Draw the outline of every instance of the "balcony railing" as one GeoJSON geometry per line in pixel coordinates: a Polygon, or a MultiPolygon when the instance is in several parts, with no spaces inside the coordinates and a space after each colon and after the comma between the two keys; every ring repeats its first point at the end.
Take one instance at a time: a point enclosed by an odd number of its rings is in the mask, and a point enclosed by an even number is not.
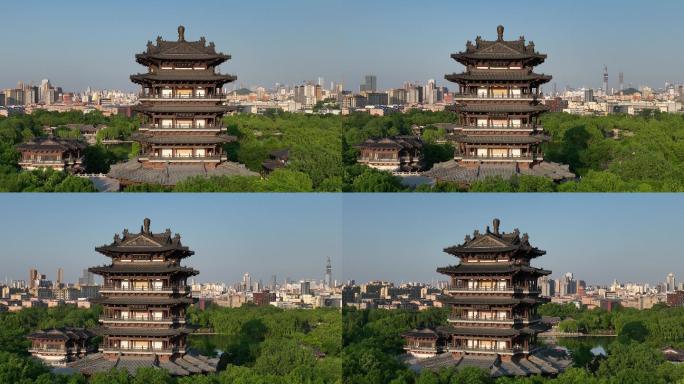
{"type": "Polygon", "coordinates": [[[156,129],[181,130],[194,129],[201,130],[205,129],[216,130],[222,130],[226,128],[221,125],[206,124],[201,126],[195,125],[178,125],[180,124],[173,125],[151,124],[144,124],[139,127],[143,130],[148,129],[156,129]]]}
{"type": "Polygon", "coordinates": [[[489,353],[512,354],[526,351],[522,347],[506,348],[497,348],[481,347],[463,346],[459,346],[450,345],[446,348],[450,352],[459,352],[482,353],[489,353]]]}
{"type": "Polygon", "coordinates": [[[111,316],[100,316],[99,320],[103,322],[122,322],[153,323],[174,323],[172,322],[185,323],[185,318],[181,316],[169,316],[158,318],[151,317],[145,318],[133,317],[111,316]]]}
{"type": "Polygon", "coordinates": [[[466,93],[458,93],[453,96],[458,99],[515,99],[519,99],[530,100],[538,98],[538,96],[533,94],[510,94],[500,95],[488,94],[466,93]]]}
{"type": "Polygon", "coordinates": [[[209,162],[214,162],[223,161],[227,160],[227,155],[219,155],[197,156],[181,156],[169,157],[165,156],[145,155],[139,156],[139,160],[145,160],[158,162],[175,161],[179,161],[202,162],[202,161],[209,162]]]}
{"type": "Polygon", "coordinates": [[[222,99],[226,97],[225,95],[219,94],[192,95],[172,95],[166,96],[162,95],[138,93],[139,99],[144,99],[167,100],[187,100],[196,99],[200,100],[213,99],[222,99]]]}
{"type": "Polygon", "coordinates": [[[531,162],[535,160],[541,160],[544,158],[540,155],[536,156],[520,156],[516,157],[492,156],[481,156],[456,154],[455,157],[464,160],[476,161],[495,162],[502,162],[500,161],[509,162],[531,162]]]}
{"type": "MultiPolygon", "coordinates": [[[[449,291],[464,292],[513,292],[517,291],[524,292],[534,292],[538,291],[538,288],[533,288],[522,286],[517,286],[505,285],[507,286],[483,287],[454,286],[448,288],[449,291]]],[[[521,158],[519,157],[508,157],[514,159],[521,158]]]]}
{"type": "Polygon", "coordinates": [[[362,157],[358,159],[358,160],[362,162],[377,162],[390,163],[394,163],[399,164],[400,160],[396,158],[376,158],[362,157]]]}
{"type": "Polygon", "coordinates": [[[494,124],[480,125],[472,124],[470,125],[467,124],[462,126],[462,128],[470,130],[475,129],[482,129],[484,130],[489,129],[493,130],[504,129],[535,129],[540,130],[544,129],[541,126],[532,124],[517,124],[495,125],[494,124]]]}
{"type": "Polygon", "coordinates": [[[451,315],[448,317],[448,321],[457,322],[461,321],[466,322],[470,321],[477,322],[499,323],[503,324],[508,323],[529,323],[541,320],[538,316],[529,317],[521,316],[514,316],[512,317],[508,316],[504,318],[496,317],[477,316],[459,315],[451,315]]]}
{"type": "Polygon", "coordinates": [[[133,347],[105,346],[101,346],[100,351],[107,353],[112,353],[125,352],[134,353],[157,354],[164,354],[183,353],[185,348],[163,348],[141,347],[133,347]]]}
{"type": "Polygon", "coordinates": [[[52,160],[26,159],[21,158],[19,162],[21,164],[32,164],[53,165],[76,164],[80,164],[83,160],[80,158],[68,158],[57,160],[52,160]]]}
{"type": "Polygon", "coordinates": [[[436,347],[421,347],[409,345],[406,345],[402,348],[405,350],[421,351],[428,352],[437,352],[442,350],[442,348],[438,346],[436,347]]]}
{"type": "Polygon", "coordinates": [[[190,291],[191,287],[189,286],[172,286],[152,287],[154,286],[146,287],[135,287],[131,286],[127,287],[123,287],[114,285],[104,285],[100,288],[100,292],[106,291],[139,292],[170,292],[168,291],[177,292],[186,292],[190,291]]]}
{"type": "Polygon", "coordinates": [[[76,348],[30,348],[28,353],[46,353],[44,352],[51,353],[74,353],[79,350],[76,348]]]}

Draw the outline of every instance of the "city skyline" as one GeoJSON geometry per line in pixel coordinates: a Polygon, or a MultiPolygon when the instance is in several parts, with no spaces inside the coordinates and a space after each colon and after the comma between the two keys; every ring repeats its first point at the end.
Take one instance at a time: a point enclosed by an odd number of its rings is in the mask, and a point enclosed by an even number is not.
{"type": "Polygon", "coordinates": [[[511,40],[523,35],[549,54],[549,58],[539,71],[553,75],[558,88],[587,86],[598,88],[602,85],[603,64],[609,68],[609,87],[617,88],[619,71],[625,74],[625,84],[661,86],[666,82],[682,82],[681,64],[684,60],[684,53],[667,48],[668,35],[682,34],[684,27],[677,19],[684,9],[683,3],[660,3],[656,6],[636,1],[619,2],[619,7],[608,3],[592,3],[590,8],[571,3],[549,5],[539,1],[493,4],[430,2],[417,6],[402,4],[393,7],[388,1],[365,3],[318,2],[302,1],[284,3],[272,2],[256,7],[241,3],[231,4],[206,0],[202,6],[172,3],[164,7],[148,3],[122,2],[117,8],[78,1],[67,3],[12,3],[5,6],[9,30],[23,30],[5,43],[7,55],[0,71],[0,87],[14,87],[17,81],[38,81],[47,77],[71,92],[87,88],[136,90],[127,76],[140,70],[131,58],[145,49],[144,42],[160,36],[173,39],[178,24],[186,25],[188,39],[205,36],[233,58],[221,71],[238,75],[237,86],[272,85],[277,82],[293,85],[323,77],[327,86],[332,81],[344,83],[346,89],[356,91],[367,73],[377,75],[379,89],[398,87],[405,81],[425,82],[434,78],[438,85],[448,85],[442,76],[461,69],[448,55],[465,49],[463,42],[479,35],[486,39],[494,38],[498,23],[506,27],[505,37],[511,40]],[[70,25],[78,24],[77,28],[55,28],[55,19],[70,25]],[[29,9],[34,28],[23,28],[29,9]],[[397,31],[396,38],[381,37],[380,31],[397,31]],[[651,70],[652,57],[658,57],[658,71],[651,70]],[[439,14],[454,16],[441,22],[433,16],[439,14]],[[644,26],[636,36],[632,26],[636,24],[644,26]],[[118,28],[125,17],[127,28],[118,28]],[[253,20],[263,20],[256,29],[253,20]],[[579,28],[591,24],[596,28],[579,28]]]}
{"type": "Polygon", "coordinates": [[[341,220],[341,205],[339,197],[331,195],[308,196],[284,195],[275,200],[270,194],[240,194],[228,199],[220,195],[203,195],[191,194],[172,196],[163,194],[84,196],[69,194],[46,196],[28,195],[6,195],[4,215],[0,222],[0,239],[6,246],[1,279],[28,280],[29,268],[35,268],[55,282],[58,267],[63,269],[65,283],[75,283],[83,270],[93,266],[108,264],[109,260],[95,251],[95,247],[111,243],[113,234],[122,232],[125,228],[137,233],[144,217],[150,217],[152,232],[162,232],[167,228],[181,235],[182,243],[195,252],[190,265],[201,272],[194,279],[198,282],[236,282],[241,280],[244,273],[249,272],[253,281],[263,280],[264,284],[269,284],[272,275],[277,275],[279,284],[286,278],[324,280],[327,258],[331,258],[333,279],[340,280],[342,266],[339,224],[341,220]],[[64,225],[56,225],[49,218],[59,219],[64,225]],[[262,236],[267,236],[270,241],[263,241],[262,236]]]}
{"type": "Polygon", "coordinates": [[[502,231],[511,232],[516,228],[529,235],[531,243],[548,253],[540,260],[534,260],[533,265],[552,271],[551,277],[556,278],[568,272],[589,284],[609,285],[615,279],[624,282],[658,283],[664,281],[670,271],[680,280],[682,271],[679,262],[680,247],[668,240],[676,237],[681,228],[680,219],[684,211],[676,195],[650,195],[646,198],[632,195],[610,194],[557,195],[551,196],[541,194],[497,194],[496,200],[489,194],[470,195],[454,197],[440,195],[423,198],[396,194],[391,200],[384,196],[344,196],[343,253],[344,264],[343,279],[362,283],[375,280],[398,282],[419,282],[446,281],[447,277],[436,272],[437,267],[457,264],[458,259],[443,252],[443,248],[463,243],[464,236],[472,234],[474,230],[484,231],[494,218],[500,218],[502,231]]]}

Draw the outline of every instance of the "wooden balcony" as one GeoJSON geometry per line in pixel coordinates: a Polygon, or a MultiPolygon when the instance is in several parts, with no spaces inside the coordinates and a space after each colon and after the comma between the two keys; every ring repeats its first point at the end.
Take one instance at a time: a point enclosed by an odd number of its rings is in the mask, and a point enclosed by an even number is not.
{"type": "Polygon", "coordinates": [[[190,292],[191,287],[186,285],[187,286],[180,286],[144,287],[132,287],[134,286],[124,287],[112,285],[103,285],[100,289],[100,293],[106,293],[129,292],[142,292],[165,293],[181,293],[190,292]]]}
{"type": "Polygon", "coordinates": [[[142,155],[137,158],[141,161],[160,162],[195,162],[199,163],[204,162],[216,162],[227,161],[227,155],[196,156],[171,157],[148,155],[142,155]]]}
{"type": "Polygon", "coordinates": [[[148,317],[147,319],[132,317],[110,316],[106,316],[104,315],[99,317],[100,322],[105,324],[112,323],[144,324],[176,324],[174,323],[182,324],[186,322],[185,317],[179,316],[170,316],[158,318],[148,317]]]}

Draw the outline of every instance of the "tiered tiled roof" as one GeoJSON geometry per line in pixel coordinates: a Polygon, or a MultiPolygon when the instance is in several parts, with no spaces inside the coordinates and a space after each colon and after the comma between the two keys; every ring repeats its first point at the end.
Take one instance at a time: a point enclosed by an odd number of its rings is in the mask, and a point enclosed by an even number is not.
{"type": "Polygon", "coordinates": [[[215,44],[211,42],[207,44],[206,40],[203,36],[197,41],[185,41],[185,26],[178,26],[178,41],[164,41],[161,37],[157,37],[156,44],[151,41],[148,42],[146,51],[136,55],[136,61],[143,65],[149,65],[156,62],[189,60],[192,61],[206,61],[213,65],[218,65],[230,59],[230,55],[224,54],[216,51],[215,44]]]}
{"type": "Polygon", "coordinates": [[[484,40],[478,35],[474,45],[470,40],[466,44],[466,50],[452,55],[452,58],[466,65],[473,62],[493,60],[524,60],[530,65],[537,65],[543,62],[547,56],[536,52],[534,43],[530,41],[527,45],[523,36],[516,40],[503,40],[504,27],[500,25],[497,28],[497,40],[490,41],[484,40]]]}

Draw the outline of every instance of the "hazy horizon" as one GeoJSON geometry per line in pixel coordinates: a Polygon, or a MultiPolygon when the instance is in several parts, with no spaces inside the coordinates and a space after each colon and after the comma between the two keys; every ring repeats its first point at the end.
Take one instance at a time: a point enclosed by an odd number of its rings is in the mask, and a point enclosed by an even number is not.
{"type": "Polygon", "coordinates": [[[540,0],[476,2],[425,1],[421,3],[383,0],[370,3],[354,0],[345,2],[308,0],[282,1],[267,0],[258,4],[212,0],[193,2],[168,1],[163,3],[123,0],[115,4],[83,1],[52,2],[28,1],[3,4],[4,28],[14,33],[5,42],[3,61],[0,65],[0,88],[16,87],[17,81],[39,81],[45,78],[69,91],[80,91],[89,86],[100,89],[138,90],[128,76],[146,70],[134,61],[134,54],[143,51],[147,42],[159,35],[168,40],[177,39],[177,25],[184,24],[187,40],[197,40],[201,36],[215,42],[218,50],[232,55],[233,59],[221,67],[222,71],[238,75],[236,86],[272,86],[277,82],[291,85],[323,77],[327,87],[331,81],[344,82],[346,89],[357,91],[364,74],[376,74],[379,88],[399,87],[405,81],[425,82],[434,78],[439,85],[453,86],[444,80],[444,74],[461,71],[463,67],[450,58],[450,54],[464,49],[467,40],[474,41],[479,34],[485,39],[496,39],[496,25],[505,25],[505,38],[511,40],[521,35],[534,42],[540,52],[548,54],[548,60],[537,70],[555,76],[547,90],[555,83],[560,91],[567,85],[600,87],[603,64],[609,67],[610,87],[618,88],[618,72],[624,72],[625,86],[648,85],[661,88],[665,82],[683,82],[684,51],[671,48],[669,42],[684,34],[683,2],[646,3],[635,0],[615,2],[544,2],[540,0]]]}
{"type": "Polygon", "coordinates": [[[115,234],[126,228],[137,234],[145,217],[151,218],[151,231],[158,233],[170,228],[173,234],[179,233],[183,244],[196,253],[192,256],[182,262],[200,271],[194,280],[204,282],[237,282],[248,271],[254,281],[270,282],[272,273],[276,275],[279,283],[287,278],[323,280],[327,256],[331,258],[334,279],[341,280],[341,195],[254,194],[108,194],[102,195],[76,194],[4,194],[0,198],[4,213],[0,220],[0,242],[4,245],[0,275],[0,283],[6,278],[28,280],[29,268],[35,267],[50,280],[55,281],[58,266],[63,268],[66,282],[76,283],[84,268],[111,263],[109,258],[95,251],[95,247],[111,243],[115,234]]]}
{"type": "Polygon", "coordinates": [[[544,256],[535,259],[532,264],[552,271],[552,278],[569,272],[590,284],[609,284],[615,279],[624,282],[654,283],[664,281],[667,273],[674,272],[678,281],[684,277],[684,268],[681,263],[682,250],[676,240],[684,222],[684,196],[670,194],[432,194],[428,195],[396,194],[391,197],[380,195],[345,195],[343,209],[344,280],[354,279],[358,283],[376,280],[399,282],[426,282],[447,280],[446,276],[437,273],[436,268],[459,263],[457,258],[443,252],[443,248],[463,243],[465,236],[492,225],[493,218],[500,218],[502,231],[511,232],[516,228],[529,235],[531,244],[547,252],[544,256]]]}

